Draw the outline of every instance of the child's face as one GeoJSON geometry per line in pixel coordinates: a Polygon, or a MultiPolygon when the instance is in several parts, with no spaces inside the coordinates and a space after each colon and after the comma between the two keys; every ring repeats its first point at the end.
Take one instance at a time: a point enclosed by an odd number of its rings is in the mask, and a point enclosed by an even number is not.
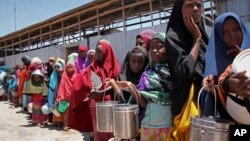
{"type": "Polygon", "coordinates": [[[67,68],[67,73],[69,74],[73,74],[74,72],[74,66],[72,65],[68,65],[67,68]]]}
{"type": "Polygon", "coordinates": [[[164,60],[164,59],[166,56],[166,49],[164,44],[158,39],[153,39],[150,43],[150,47],[149,54],[151,58],[154,63],[159,63],[164,60]]]}
{"type": "Polygon", "coordinates": [[[137,38],[136,41],[136,45],[137,47],[141,47],[146,48],[146,45],[142,38],[137,38]]]}
{"type": "Polygon", "coordinates": [[[87,56],[89,61],[92,62],[94,58],[94,53],[89,53],[88,56],[87,56]]]}
{"type": "Polygon", "coordinates": [[[241,45],[243,38],[243,34],[240,27],[238,23],[235,19],[229,18],[231,19],[228,19],[224,22],[223,27],[223,36],[225,44],[230,48],[235,48],[235,45],[240,46],[241,46],[241,45]]]}
{"type": "Polygon", "coordinates": [[[145,63],[144,57],[142,53],[132,53],[129,59],[129,66],[132,72],[134,73],[138,73],[142,71],[144,69],[145,63]]]}
{"type": "Polygon", "coordinates": [[[40,76],[36,75],[35,74],[33,78],[34,82],[40,82],[41,80],[40,76]]]}

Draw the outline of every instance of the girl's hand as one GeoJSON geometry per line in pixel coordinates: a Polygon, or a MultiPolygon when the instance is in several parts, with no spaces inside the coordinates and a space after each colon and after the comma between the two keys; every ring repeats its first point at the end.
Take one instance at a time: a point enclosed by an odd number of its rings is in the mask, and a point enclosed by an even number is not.
{"type": "Polygon", "coordinates": [[[124,90],[128,90],[131,84],[131,82],[125,81],[117,81],[116,83],[119,88],[124,90]]]}
{"type": "Polygon", "coordinates": [[[229,91],[238,95],[241,96],[250,98],[250,79],[246,76],[245,75],[246,71],[242,71],[244,72],[239,72],[235,74],[234,74],[228,79],[228,83],[229,91]]]}
{"type": "Polygon", "coordinates": [[[112,86],[112,88],[115,84],[116,83],[114,79],[109,78],[108,77],[105,81],[106,86],[112,86]]]}
{"type": "Polygon", "coordinates": [[[91,91],[89,97],[90,98],[94,99],[103,95],[103,92],[99,90],[97,90],[95,89],[91,91]]]}
{"type": "Polygon", "coordinates": [[[213,75],[209,75],[207,76],[203,79],[202,84],[204,86],[208,86],[204,88],[205,90],[211,92],[212,94],[216,94],[214,93],[216,90],[214,80],[214,79],[213,75]]]}
{"type": "Polygon", "coordinates": [[[197,25],[194,21],[192,17],[189,17],[186,15],[183,16],[184,23],[189,32],[193,35],[194,40],[201,39],[202,36],[198,26],[197,25]]]}
{"type": "Polygon", "coordinates": [[[228,56],[234,56],[238,55],[241,51],[240,47],[239,46],[235,44],[234,47],[228,49],[226,53],[228,56]]]}

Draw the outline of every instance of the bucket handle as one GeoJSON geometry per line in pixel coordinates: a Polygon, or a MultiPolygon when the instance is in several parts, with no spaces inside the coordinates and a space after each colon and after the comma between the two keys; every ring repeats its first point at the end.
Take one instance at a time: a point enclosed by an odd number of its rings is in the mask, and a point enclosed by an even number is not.
{"type": "MultiPolygon", "coordinates": [[[[107,86],[105,84],[103,97],[102,101],[105,101],[106,91],[107,86]]],[[[123,91],[122,93],[122,99],[125,103],[124,95],[123,97],[123,91]]],[[[115,92],[114,96],[114,100],[116,100],[116,98],[117,94],[115,92]]]]}
{"type": "MultiPolygon", "coordinates": [[[[197,107],[199,112],[200,110],[200,105],[199,107],[200,98],[201,94],[206,87],[208,87],[208,85],[204,85],[200,90],[198,94],[197,103],[197,107]]],[[[216,102],[217,104],[217,100],[216,91],[217,90],[213,89],[215,102],[214,111],[214,118],[216,116],[217,106],[216,102]]],[[[201,117],[200,111],[199,113],[199,117],[201,117]]]]}
{"type": "Polygon", "coordinates": [[[130,85],[129,86],[133,88],[132,90],[135,94],[136,101],[138,106],[139,106],[138,97],[136,93],[138,93],[134,90],[137,88],[133,85],[135,84],[130,83],[130,85]]]}
{"type": "MultiPolygon", "coordinates": [[[[103,97],[102,101],[105,101],[106,91],[107,86],[105,84],[103,97]]],[[[116,94],[115,92],[114,99],[116,99],[116,94]]]]}

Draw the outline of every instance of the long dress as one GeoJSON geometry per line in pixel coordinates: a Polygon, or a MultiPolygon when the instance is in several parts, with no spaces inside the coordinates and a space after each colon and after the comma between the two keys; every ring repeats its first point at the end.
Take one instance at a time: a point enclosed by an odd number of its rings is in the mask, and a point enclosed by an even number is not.
{"type": "Polygon", "coordinates": [[[167,58],[174,88],[173,92],[172,103],[172,110],[174,118],[174,123],[173,130],[174,134],[170,134],[174,141],[185,139],[185,136],[188,135],[188,128],[190,124],[190,116],[198,113],[197,109],[193,106],[194,102],[193,101],[189,102],[189,97],[192,96],[190,99],[193,100],[198,95],[198,91],[201,87],[201,83],[203,78],[203,74],[205,66],[205,54],[208,42],[208,38],[202,21],[201,19],[197,25],[201,31],[202,37],[200,42],[200,46],[197,60],[195,61],[190,52],[193,46],[194,40],[192,35],[185,26],[182,13],[182,8],[185,0],[177,0],[174,5],[169,21],[166,33],[167,37],[166,38],[166,45],[168,54],[167,58]],[[184,109],[190,106],[194,108],[190,111],[187,111],[184,109]],[[176,118],[180,118],[184,120],[184,122],[178,123],[181,120],[176,118]],[[194,88],[192,92],[191,88],[194,88]],[[188,112],[188,114],[183,113],[188,112]],[[184,115],[189,115],[185,117],[184,115]]]}
{"type": "MultiPolygon", "coordinates": [[[[80,73],[73,83],[73,90],[70,101],[71,103],[69,114],[69,120],[70,126],[79,130],[79,129],[83,131],[88,132],[92,131],[94,128],[94,135],[95,141],[108,141],[108,139],[112,138],[114,134],[110,133],[102,133],[97,131],[96,118],[96,102],[102,101],[102,97],[100,97],[86,101],[83,101],[90,95],[91,89],[92,91],[91,73],[92,71],[96,73],[100,78],[102,82],[102,87],[100,88],[101,90],[105,88],[104,82],[106,78],[110,78],[117,79],[120,71],[120,67],[117,59],[113,51],[111,46],[107,41],[103,40],[99,41],[100,42],[98,43],[102,45],[103,57],[103,62],[99,62],[95,59],[91,65],[84,71],[80,73]]],[[[111,98],[110,94],[106,94],[105,98],[106,102],[107,100],[111,100],[111,98]]]]}

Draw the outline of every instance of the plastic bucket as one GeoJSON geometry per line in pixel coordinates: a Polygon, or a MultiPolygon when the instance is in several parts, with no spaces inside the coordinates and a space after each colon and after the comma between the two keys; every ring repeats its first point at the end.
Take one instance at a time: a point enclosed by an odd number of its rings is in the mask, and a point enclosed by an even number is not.
{"type": "Polygon", "coordinates": [[[43,113],[43,114],[48,115],[50,112],[51,114],[51,111],[49,107],[48,107],[46,104],[42,106],[41,109],[43,113]]]}
{"type": "Polygon", "coordinates": [[[28,106],[28,112],[31,113],[32,113],[32,111],[33,103],[29,103],[28,106]]]}
{"type": "Polygon", "coordinates": [[[69,105],[69,102],[65,101],[60,101],[58,107],[58,109],[57,109],[59,112],[64,113],[67,109],[69,105]]]}

